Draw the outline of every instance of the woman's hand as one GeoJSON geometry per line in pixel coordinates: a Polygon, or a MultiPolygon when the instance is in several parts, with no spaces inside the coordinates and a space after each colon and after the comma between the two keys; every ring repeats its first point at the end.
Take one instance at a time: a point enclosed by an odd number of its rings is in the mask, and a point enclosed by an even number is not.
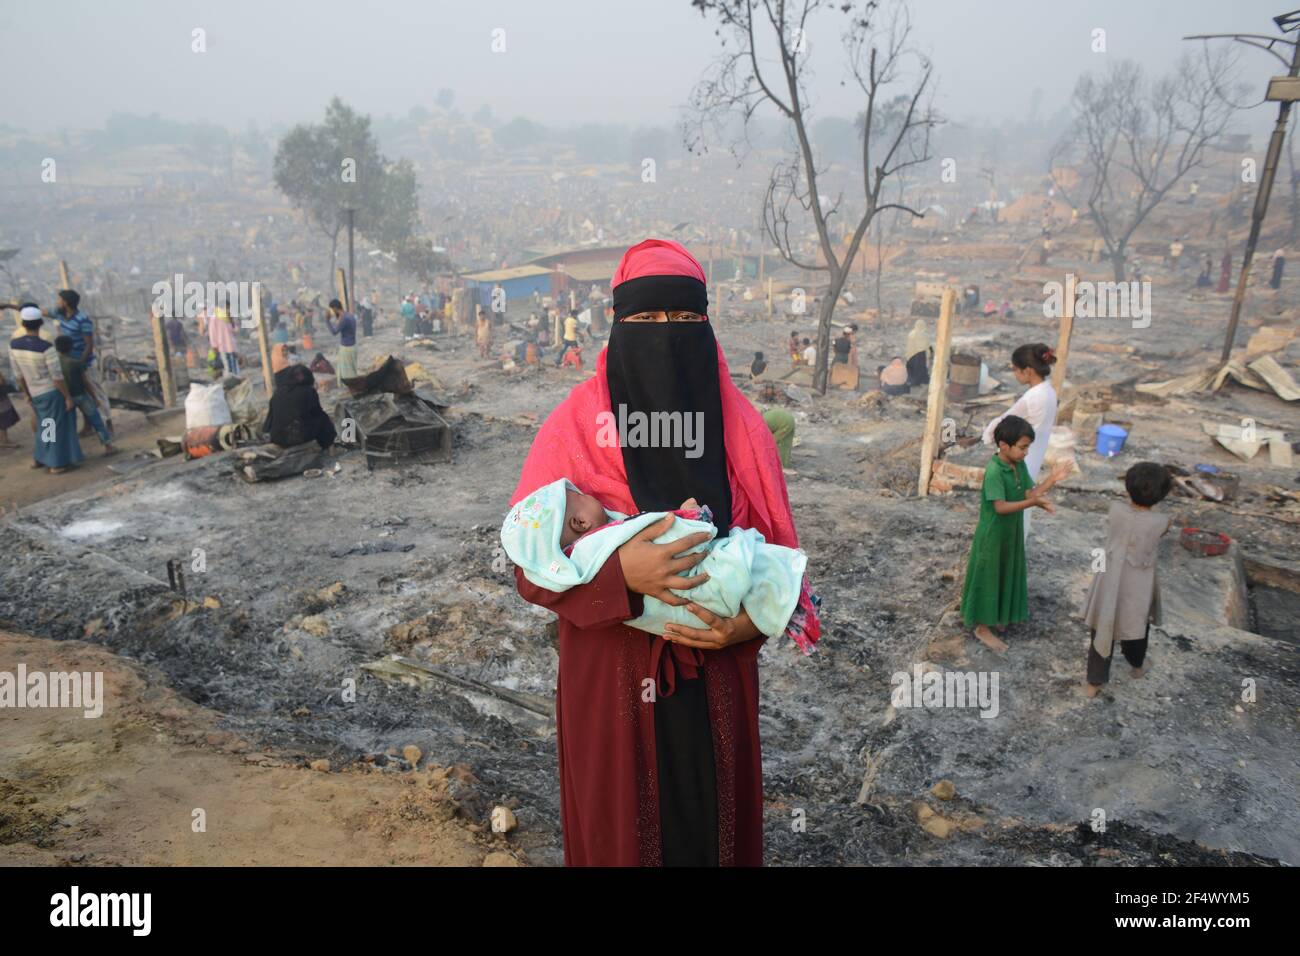
{"type": "Polygon", "coordinates": [[[664,639],[675,643],[707,650],[719,650],[727,646],[745,642],[758,637],[760,633],[744,609],[735,618],[722,618],[706,608],[691,602],[686,602],[687,610],[709,626],[705,630],[672,623],[665,625],[664,639]]]}
{"type": "Polygon", "coordinates": [[[654,544],[655,538],[667,532],[676,518],[671,514],[648,526],[621,546],[617,551],[626,585],[633,592],[654,597],[672,606],[682,606],[688,604],[686,600],[674,594],[670,589],[687,590],[708,581],[707,572],[687,579],[681,573],[692,569],[706,557],[705,553],[682,554],[710,538],[708,532],[697,532],[665,544],[654,544]]]}

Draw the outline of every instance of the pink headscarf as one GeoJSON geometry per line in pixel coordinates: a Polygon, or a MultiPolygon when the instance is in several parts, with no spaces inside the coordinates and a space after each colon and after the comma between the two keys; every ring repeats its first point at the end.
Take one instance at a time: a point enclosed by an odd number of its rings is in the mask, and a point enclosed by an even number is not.
{"type": "MultiPolygon", "coordinates": [[[[533,491],[560,478],[567,478],[609,509],[629,514],[638,511],[630,492],[620,447],[597,443],[601,413],[610,413],[612,406],[606,371],[606,349],[597,356],[595,375],[576,386],[541,426],[524,464],[518,485],[511,497],[512,505],[533,491]]],[[[777,449],[765,421],[733,383],[720,344],[717,353],[728,476],[732,492],[733,526],[756,528],[768,542],[793,548],[799,546],[777,449]]],[[[667,240],[647,240],[629,249],[617,268],[612,285],[634,278],[662,275],[692,276],[704,282],[704,273],[698,262],[678,243],[667,240]]]]}
{"type": "Polygon", "coordinates": [[[628,249],[617,267],[611,282],[611,289],[628,280],[648,276],[679,275],[693,277],[702,282],[707,282],[704,271],[698,262],[681,244],[671,240],[647,239],[628,249]]]}

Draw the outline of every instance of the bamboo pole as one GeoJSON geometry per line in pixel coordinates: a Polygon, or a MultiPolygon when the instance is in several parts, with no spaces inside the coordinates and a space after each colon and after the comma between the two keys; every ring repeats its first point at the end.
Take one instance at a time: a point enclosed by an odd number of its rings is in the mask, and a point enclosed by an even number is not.
{"type": "Polygon", "coordinates": [[[922,443],[922,455],[918,491],[919,497],[927,496],[935,456],[937,452],[944,405],[953,316],[955,309],[956,291],[951,287],[944,290],[941,303],[941,310],[936,337],[934,364],[930,376],[926,419],[922,443]]]}
{"type": "Polygon", "coordinates": [[[1056,355],[1056,365],[1052,377],[1055,383],[1059,401],[1063,401],[1066,382],[1066,372],[1075,308],[1076,292],[1076,276],[1071,273],[1066,276],[1065,291],[1056,355]]]}
{"type": "Polygon", "coordinates": [[[273,392],[273,375],[271,361],[269,337],[266,326],[261,285],[259,281],[253,285],[253,305],[265,390],[269,399],[273,392]]]}

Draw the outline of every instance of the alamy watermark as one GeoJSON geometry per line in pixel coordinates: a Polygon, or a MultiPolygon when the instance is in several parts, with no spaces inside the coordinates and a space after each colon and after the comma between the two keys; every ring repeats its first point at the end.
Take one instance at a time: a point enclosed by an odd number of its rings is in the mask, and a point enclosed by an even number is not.
{"type": "Polygon", "coordinates": [[[1073,300],[1075,304],[1074,318],[1129,318],[1133,329],[1147,329],[1151,323],[1151,285],[1150,281],[1112,282],[1077,281],[1070,275],[1064,283],[1053,281],[1046,282],[1043,287],[1044,300],[1043,313],[1046,318],[1058,320],[1064,313],[1064,302],[1073,300]]]}
{"type": "Polygon", "coordinates": [[[28,671],[25,664],[19,663],[16,673],[0,670],[0,708],[61,708],[82,709],[85,718],[97,718],[103,715],[103,672],[28,671]]]}
{"type": "Polygon", "coordinates": [[[612,411],[602,411],[596,415],[597,432],[596,439],[599,447],[621,447],[684,448],[686,458],[700,458],[703,452],[704,412],[655,412],[629,411],[625,405],[619,404],[617,415],[612,411]]]}
{"type": "Polygon", "coordinates": [[[129,927],[135,937],[148,936],[151,931],[151,912],[152,894],[147,892],[100,893],[80,891],[79,885],[72,885],[68,893],[55,893],[50,899],[51,910],[49,921],[51,926],[67,928],[82,927],[129,927]]]}
{"type": "Polygon", "coordinates": [[[255,283],[243,281],[213,282],[185,281],[183,274],[178,273],[168,280],[160,280],[152,285],[153,307],[163,318],[196,318],[205,308],[224,307],[231,316],[244,318],[243,328],[252,328],[255,324],[253,317],[253,290],[255,283]]]}
{"type": "Polygon", "coordinates": [[[913,708],[978,708],[980,718],[992,719],[999,713],[999,672],[961,672],[936,669],[925,671],[921,663],[913,665],[912,674],[902,671],[894,673],[891,678],[891,703],[896,709],[913,708]]]}

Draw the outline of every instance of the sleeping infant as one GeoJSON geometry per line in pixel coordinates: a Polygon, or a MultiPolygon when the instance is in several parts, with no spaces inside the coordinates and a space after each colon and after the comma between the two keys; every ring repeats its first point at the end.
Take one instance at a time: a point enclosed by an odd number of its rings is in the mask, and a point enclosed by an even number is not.
{"type": "MultiPolygon", "coordinates": [[[[760,632],[772,638],[785,633],[808,655],[820,635],[819,602],[804,576],[807,560],[802,551],[770,544],[755,529],[732,529],[727,537],[719,539],[708,509],[691,507],[671,512],[678,518],[654,543],[667,543],[703,530],[711,539],[689,550],[708,553],[690,575],[708,572],[708,580],[687,591],[673,591],[724,618],[735,617],[743,607],[760,632]]],[[[606,509],[566,479],[559,479],[524,497],[510,510],[502,526],[501,539],[506,553],[532,584],[557,592],[591,581],[616,549],[648,526],[664,518],[670,512],[646,512],[629,517],[606,509]]],[[[642,615],[626,624],[660,636],[669,622],[702,629],[708,626],[683,607],[674,607],[646,594],[642,615]]]]}

